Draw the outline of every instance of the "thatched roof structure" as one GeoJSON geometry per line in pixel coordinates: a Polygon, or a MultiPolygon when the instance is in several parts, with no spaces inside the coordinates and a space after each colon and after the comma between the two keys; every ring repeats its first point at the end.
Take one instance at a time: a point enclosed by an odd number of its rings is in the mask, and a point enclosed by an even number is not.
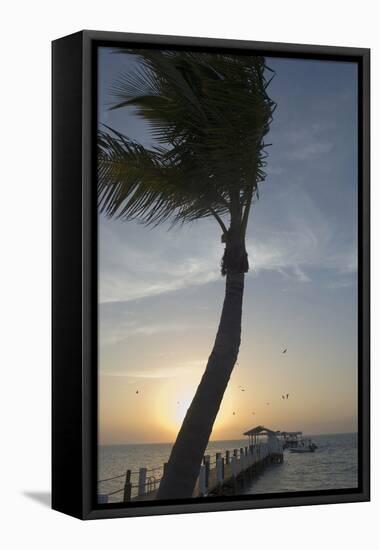
{"type": "Polygon", "coordinates": [[[260,425],[244,433],[243,435],[248,436],[267,435],[277,435],[277,432],[274,431],[264,427],[260,425]]]}

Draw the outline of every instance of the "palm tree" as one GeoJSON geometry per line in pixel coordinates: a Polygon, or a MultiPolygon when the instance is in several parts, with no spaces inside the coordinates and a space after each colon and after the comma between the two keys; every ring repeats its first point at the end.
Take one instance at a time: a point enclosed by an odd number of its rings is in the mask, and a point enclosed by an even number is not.
{"type": "Polygon", "coordinates": [[[225,247],[220,270],[226,278],[225,296],[217,335],[203,376],[179,432],[158,490],[158,499],[184,498],[192,496],[205,450],[226,388],[238,355],[240,343],[244,277],[249,268],[245,242],[246,230],[252,202],[258,196],[258,184],[265,179],[264,167],[266,155],[264,137],[267,133],[276,104],[267,95],[267,68],[264,57],[223,53],[138,50],[139,68],[120,77],[113,88],[116,101],[112,108],[133,107],[137,115],[148,121],[156,146],[148,148],[107,127],[99,131],[98,178],[98,202],[100,211],[111,217],[127,220],[137,219],[146,224],[157,225],[168,220],[175,224],[213,217],[220,226],[225,247]]]}

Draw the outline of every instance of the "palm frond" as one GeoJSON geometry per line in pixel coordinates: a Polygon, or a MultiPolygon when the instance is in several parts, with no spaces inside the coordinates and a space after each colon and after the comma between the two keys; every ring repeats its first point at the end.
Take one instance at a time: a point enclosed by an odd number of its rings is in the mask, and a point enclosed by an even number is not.
{"type": "Polygon", "coordinates": [[[173,222],[188,221],[216,214],[220,216],[231,212],[231,203],[237,197],[240,209],[250,208],[252,198],[258,191],[258,186],[265,178],[264,170],[267,154],[264,138],[268,131],[276,104],[267,95],[266,65],[263,57],[256,56],[174,51],[141,50],[132,52],[140,59],[138,69],[122,74],[113,86],[114,109],[134,106],[137,115],[148,121],[156,147],[150,151],[120,134],[109,130],[99,132],[99,207],[109,215],[130,219],[138,218],[145,223],[160,223],[170,218],[173,222]]]}
{"type": "Polygon", "coordinates": [[[165,151],[162,147],[151,150],[147,149],[118,132],[109,129],[105,131],[100,131],[98,135],[98,204],[99,210],[109,216],[127,220],[137,219],[147,224],[157,224],[171,218],[172,223],[191,221],[197,218],[212,215],[210,208],[221,215],[227,212],[227,206],[217,194],[216,190],[211,187],[204,189],[191,179],[191,174],[184,172],[179,164],[172,160],[172,151],[165,151]]]}

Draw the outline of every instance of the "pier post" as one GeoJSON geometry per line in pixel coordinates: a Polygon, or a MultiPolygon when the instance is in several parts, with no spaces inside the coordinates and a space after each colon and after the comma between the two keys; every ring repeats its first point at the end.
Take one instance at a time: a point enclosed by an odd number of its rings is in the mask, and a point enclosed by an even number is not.
{"type": "Polygon", "coordinates": [[[247,458],[245,454],[243,449],[241,447],[240,454],[240,473],[241,471],[240,479],[242,483],[242,486],[244,486],[246,482],[246,474],[247,462],[247,458]]]}
{"type": "Polygon", "coordinates": [[[124,502],[132,500],[131,499],[131,491],[132,487],[131,482],[131,471],[129,468],[126,472],[125,482],[124,487],[124,491],[123,498],[124,502]]]}
{"type": "Polygon", "coordinates": [[[248,458],[246,452],[246,446],[245,449],[241,448],[241,467],[243,475],[243,482],[245,485],[246,481],[248,472],[248,458]]]}
{"type": "Polygon", "coordinates": [[[240,468],[242,472],[244,471],[245,467],[245,457],[243,448],[241,448],[240,451],[240,468]]]}
{"type": "Polygon", "coordinates": [[[248,466],[248,471],[249,479],[252,480],[253,478],[253,453],[252,448],[250,445],[247,450],[248,452],[247,458],[248,466]]]}
{"type": "Polygon", "coordinates": [[[139,469],[138,488],[138,496],[142,496],[145,494],[146,490],[146,484],[147,468],[143,467],[139,469]]]}
{"type": "Polygon", "coordinates": [[[221,457],[217,457],[216,460],[216,475],[217,481],[218,483],[222,483],[223,479],[222,470],[222,459],[221,457]]]}
{"type": "Polygon", "coordinates": [[[238,474],[237,465],[237,458],[234,454],[231,459],[231,466],[232,474],[233,478],[236,478],[238,474]]]}
{"type": "Polygon", "coordinates": [[[216,454],[216,469],[217,467],[217,460],[221,460],[222,468],[222,477],[224,477],[224,459],[222,458],[222,454],[223,453],[219,452],[217,453],[216,454]]]}
{"type": "Polygon", "coordinates": [[[225,455],[225,463],[228,465],[230,462],[230,451],[228,450],[226,450],[225,455]]]}
{"type": "Polygon", "coordinates": [[[224,460],[220,455],[216,457],[216,477],[218,486],[218,490],[219,494],[221,493],[224,476],[224,460]]]}
{"type": "Polygon", "coordinates": [[[205,467],[205,485],[207,489],[209,485],[210,461],[210,455],[204,455],[203,459],[203,463],[205,467]]]}
{"type": "Polygon", "coordinates": [[[233,488],[235,494],[237,491],[237,481],[238,471],[237,458],[236,454],[233,454],[232,458],[231,456],[231,468],[233,480],[233,488]]]}
{"type": "Polygon", "coordinates": [[[247,463],[249,467],[249,470],[252,467],[253,463],[253,456],[251,452],[251,448],[249,447],[247,451],[247,463]]]}
{"type": "Polygon", "coordinates": [[[206,467],[203,465],[200,466],[199,481],[199,495],[201,496],[205,496],[206,492],[207,485],[206,484],[206,467]]]}

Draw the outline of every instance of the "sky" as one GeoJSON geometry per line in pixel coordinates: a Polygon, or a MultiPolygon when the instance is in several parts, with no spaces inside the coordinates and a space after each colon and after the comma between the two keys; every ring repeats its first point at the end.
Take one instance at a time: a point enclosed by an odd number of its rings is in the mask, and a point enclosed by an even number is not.
{"type": "MultiPolygon", "coordinates": [[[[260,187],[260,197],[253,206],[247,233],[250,272],[246,275],[240,353],[211,435],[211,440],[240,439],[243,432],[259,424],[275,430],[300,430],[308,434],[348,432],[357,430],[357,68],[355,63],[277,58],[267,58],[267,64],[276,74],[268,89],[269,96],[278,103],[267,140],[270,144],[266,180],[260,187]]],[[[99,214],[99,443],[107,444],[173,442],[204,370],[213,345],[223,301],[225,280],[220,273],[219,265],[223,252],[219,227],[215,220],[202,220],[169,230],[169,224],[150,229],[137,222],[114,221],[99,214]]],[[[132,108],[108,111],[113,99],[110,90],[115,79],[137,67],[136,56],[114,53],[111,48],[99,48],[98,120],[147,146],[152,144],[148,125],[135,115],[132,108]]]]}

